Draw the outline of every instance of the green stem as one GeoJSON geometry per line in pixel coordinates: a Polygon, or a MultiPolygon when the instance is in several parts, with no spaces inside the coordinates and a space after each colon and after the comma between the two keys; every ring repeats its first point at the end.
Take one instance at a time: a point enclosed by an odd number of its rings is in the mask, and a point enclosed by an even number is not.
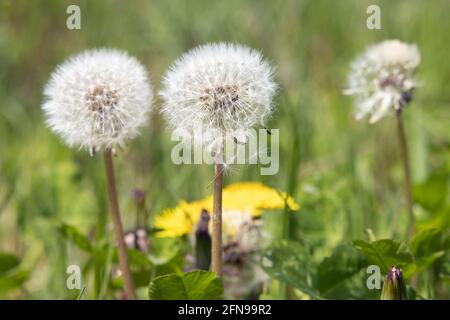
{"type": "Polygon", "coordinates": [[[403,165],[404,181],[404,187],[405,199],[407,208],[408,216],[408,225],[407,234],[409,240],[412,237],[415,231],[415,220],[413,212],[412,186],[411,181],[410,167],[408,153],[408,148],[405,133],[401,111],[401,110],[397,112],[397,131],[398,135],[401,160],[403,165]]]}
{"type": "Polygon", "coordinates": [[[106,149],[104,153],[105,172],[107,177],[107,182],[110,204],[112,214],[114,229],[116,236],[118,245],[119,263],[122,273],[124,281],[124,288],[127,299],[133,300],[137,299],[135,292],[134,285],[130,270],[127,249],[124,238],[124,233],[119,209],[113,165],[111,149],[106,149]]]}
{"type": "Polygon", "coordinates": [[[223,178],[223,164],[216,162],[215,167],[214,193],[213,198],[213,205],[212,228],[212,271],[216,273],[220,278],[222,275],[222,200],[223,178]]]}

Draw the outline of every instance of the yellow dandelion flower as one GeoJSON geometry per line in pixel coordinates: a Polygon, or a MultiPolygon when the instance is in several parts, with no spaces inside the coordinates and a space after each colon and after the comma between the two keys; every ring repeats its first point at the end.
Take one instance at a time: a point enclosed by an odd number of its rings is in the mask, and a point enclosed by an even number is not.
{"type": "MultiPolygon", "coordinates": [[[[287,205],[291,211],[295,211],[299,210],[299,206],[292,197],[287,196],[287,194],[268,187],[259,182],[244,182],[230,185],[223,190],[223,212],[241,212],[256,217],[261,216],[263,210],[283,209],[287,205]]],[[[155,234],[159,237],[176,237],[185,235],[191,233],[198,222],[202,209],[212,212],[213,206],[213,197],[210,196],[204,199],[191,202],[181,201],[177,207],[165,210],[154,220],[154,227],[161,230],[155,234]]]]}

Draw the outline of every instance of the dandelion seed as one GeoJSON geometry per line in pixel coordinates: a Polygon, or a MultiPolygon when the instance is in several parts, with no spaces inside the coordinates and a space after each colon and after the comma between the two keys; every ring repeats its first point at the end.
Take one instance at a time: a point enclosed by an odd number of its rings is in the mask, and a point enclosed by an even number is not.
{"type": "Polygon", "coordinates": [[[416,45],[404,43],[398,40],[388,40],[368,48],[364,53],[353,62],[348,82],[348,88],[343,93],[355,96],[356,104],[356,109],[355,118],[358,120],[368,117],[371,124],[376,122],[390,113],[400,112],[411,100],[413,92],[417,85],[416,81],[413,77],[414,72],[420,63],[420,54],[416,45]]]}

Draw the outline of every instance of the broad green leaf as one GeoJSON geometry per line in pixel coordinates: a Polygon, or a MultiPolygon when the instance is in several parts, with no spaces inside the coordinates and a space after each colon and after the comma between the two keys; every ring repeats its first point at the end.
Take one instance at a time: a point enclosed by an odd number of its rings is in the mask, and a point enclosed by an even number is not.
{"type": "Polygon", "coordinates": [[[403,269],[403,274],[405,278],[408,278],[417,273],[419,273],[429,267],[437,260],[445,255],[445,251],[439,251],[431,254],[427,256],[422,258],[416,259],[415,263],[409,264],[403,269]]]}
{"type": "Polygon", "coordinates": [[[411,239],[410,244],[411,250],[414,252],[415,256],[422,257],[427,256],[433,253],[440,251],[450,250],[450,238],[449,231],[436,228],[430,228],[421,231],[418,233],[411,239]]]}
{"type": "Polygon", "coordinates": [[[448,260],[443,263],[439,276],[442,281],[447,284],[450,285],[450,260],[448,260]]]}
{"type": "Polygon", "coordinates": [[[380,294],[380,290],[373,289],[369,289],[367,285],[367,281],[371,274],[367,273],[367,268],[362,268],[356,273],[346,278],[339,282],[333,287],[325,293],[323,295],[324,298],[329,299],[379,299],[380,294]]]}
{"type": "Polygon", "coordinates": [[[20,261],[18,257],[12,254],[1,252],[0,253],[0,275],[7,272],[12,269],[19,265],[20,261]]]}
{"type": "Polygon", "coordinates": [[[318,294],[315,288],[315,278],[313,272],[310,255],[304,246],[296,242],[283,240],[276,243],[268,249],[262,258],[262,268],[271,277],[297,288],[307,294],[318,299],[318,294]]]}
{"type": "MultiPolygon", "coordinates": [[[[136,287],[141,287],[148,286],[153,270],[154,270],[152,265],[146,254],[138,250],[134,249],[128,249],[128,257],[134,283],[136,287]]],[[[113,288],[123,288],[123,277],[118,277],[113,279],[112,284],[113,288]]],[[[117,264],[119,263],[118,254],[117,250],[116,250],[113,257],[113,261],[117,264]]]]}
{"type": "Polygon", "coordinates": [[[156,278],[150,283],[149,288],[149,298],[152,300],[181,300],[188,299],[188,294],[183,280],[183,276],[180,276],[176,274],[170,274],[162,276],[156,278]]]}
{"type": "MultiPolygon", "coordinates": [[[[135,287],[139,288],[148,286],[148,284],[150,280],[151,273],[151,269],[143,269],[145,270],[132,271],[132,276],[135,287]]],[[[115,289],[119,289],[123,288],[123,277],[117,277],[112,279],[111,284],[112,288],[115,289]]]]}
{"type": "Polygon", "coordinates": [[[179,259],[175,259],[170,261],[165,264],[155,265],[152,274],[152,279],[160,276],[175,273],[180,275],[183,274],[183,270],[180,266],[179,259]]]}
{"type": "Polygon", "coordinates": [[[149,298],[153,300],[217,300],[222,298],[223,294],[223,286],[220,279],[216,275],[215,273],[199,270],[180,275],[176,274],[165,275],[156,278],[149,284],[149,298]]]}
{"type": "MultiPolygon", "coordinates": [[[[133,279],[136,287],[141,287],[148,286],[153,270],[152,264],[146,254],[136,249],[127,249],[128,257],[133,279]]],[[[104,268],[112,263],[118,266],[119,262],[117,247],[111,247],[111,245],[104,245],[106,246],[94,248],[92,252],[93,260],[91,260],[95,266],[103,271],[104,268]]],[[[111,282],[112,288],[115,289],[123,288],[123,277],[114,277],[111,282]]]]}
{"type": "Polygon", "coordinates": [[[0,279],[0,292],[4,292],[20,288],[22,284],[28,280],[30,273],[31,272],[19,270],[21,271],[14,272],[13,274],[8,274],[8,276],[1,276],[0,279]]]}
{"type": "Polygon", "coordinates": [[[173,273],[182,274],[182,270],[184,263],[184,248],[185,244],[183,240],[178,238],[153,238],[152,241],[152,249],[148,257],[154,267],[152,277],[156,277],[164,275],[173,273]]]}
{"type": "Polygon", "coordinates": [[[413,187],[413,194],[414,200],[420,204],[425,208],[429,210],[436,210],[440,206],[447,195],[448,189],[448,178],[444,171],[441,173],[435,173],[428,178],[424,183],[418,184],[413,187]]]}
{"type": "Polygon", "coordinates": [[[414,262],[414,258],[410,250],[407,245],[399,241],[390,239],[382,239],[370,243],[360,240],[353,241],[353,245],[362,252],[370,264],[378,265],[384,274],[392,266],[402,267],[410,263],[414,262]]]}
{"type": "Polygon", "coordinates": [[[144,268],[149,268],[151,267],[151,263],[147,255],[140,251],[136,249],[130,249],[126,250],[128,251],[129,262],[131,266],[131,267],[144,268]]]}
{"type": "Polygon", "coordinates": [[[162,265],[173,259],[183,251],[185,245],[183,240],[179,238],[152,238],[152,249],[150,255],[150,259],[154,265],[162,265]]]}
{"type": "Polygon", "coordinates": [[[85,251],[91,252],[92,251],[92,247],[90,241],[79,231],[74,227],[66,224],[62,224],[59,228],[59,230],[65,239],[69,240],[70,241],[76,245],[81,249],[85,251]]]}
{"type": "Polygon", "coordinates": [[[318,289],[322,295],[334,288],[341,285],[355,275],[359,273],[362,268],[368,264],[362,253],[351,245],[341,245],[336,248],[331,256],[324,259],[320,264],[318,268],[317,283],[318,289]]]}
{"type": "MultiPolygon", "coordinates": [[[[130,249],[130,247],[127,251],[128,255],[129,263],[131,267],[137,269],[142,268],[140,269],[147,268],[145,269],[151,268],[152,264],[148,256],[144,253],[136,249],[130,249]]],[[[96,248],[92,251],[93,255],[100,261],[103,263],[107,263],[107,260],[110,254],[111,261],[118,264],[119,260],[118,250],[117,246],[112,247],[109,245],[104,245],[106,246],[96,248]],[[111,249],[114,252],[110,252],[111,249]]]]}

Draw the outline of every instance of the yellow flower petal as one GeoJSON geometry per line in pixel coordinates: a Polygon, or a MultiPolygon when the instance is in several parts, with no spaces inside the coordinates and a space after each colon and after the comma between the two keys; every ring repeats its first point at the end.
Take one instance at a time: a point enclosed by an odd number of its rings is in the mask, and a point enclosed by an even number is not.
{"type": "MultiPolygon", "coordinates": [[[[299,206],[292,197],[289,197],[284,193],[268,187],[258,182],[243,182],[230,185],[223,190],[223,211],[232,211],[250,213],[253,217],[257,217],[261,216],[263,210],[283,209],[286,205],[293,211],[299,210],[299,206]]],[[[213,195],[201,200],[190,202],[181,201],[177,207],[166,210],[156,217],[154,224],[155,228],[162,229],[155,235],[159,237],[176,237],[188,234],[193,231],[203,209],[212,212],[213,206],[213,195]]]]}

